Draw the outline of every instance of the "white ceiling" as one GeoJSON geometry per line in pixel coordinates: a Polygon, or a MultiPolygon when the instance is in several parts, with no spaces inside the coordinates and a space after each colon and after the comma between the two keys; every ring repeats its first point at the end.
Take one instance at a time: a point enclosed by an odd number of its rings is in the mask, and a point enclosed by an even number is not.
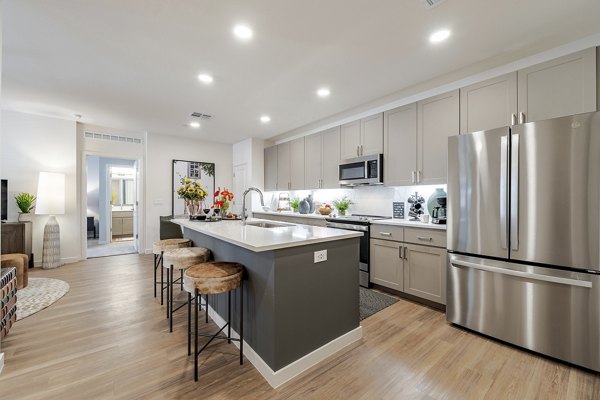
{"type": "Polygon", "coordinates": [[[499,55],[549,48],[600,32],[600,0],[447,0],[434,9],[427,10],[420,0],[241,0],[237,1],[193,0],[5,0],[4,5],[4,24],[2,102],[3,108],[68,118],[75,113],[83,115],[82,122],[127,130],[183,135],[230,143],[249,137],[269,138],[352,108],[397,91],[499,55]],[[235,39],[230,31],[237,22],[247,23],[254,28],[254,38],[245,44],[235,39]],[[440,28],[452,29],[452,36],[444,44],[432,45],[428,42],[429,33],[440,28]],[[198,131],[186,126],[193,111],[214,115],[198,131]],[[208,87],[195,78],[202,72],[211,73],[216,80],[208,87]],[[328,99],[317,98],[314,91],[321,86],[330,86],[332,93],[328,99]],[[263,125],[259,120],[261,114],[271,115],[271,124],[263,125]]]}

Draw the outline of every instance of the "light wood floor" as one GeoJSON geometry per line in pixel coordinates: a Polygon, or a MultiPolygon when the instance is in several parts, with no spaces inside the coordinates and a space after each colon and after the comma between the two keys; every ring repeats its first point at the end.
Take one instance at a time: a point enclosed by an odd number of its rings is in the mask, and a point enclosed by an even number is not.
{"type": "Polygon", "coordinates": [[[230,399],[528,399],[600,399],[600,376],[501,344],[447,324],[442,313],[403,300],[364,321],[364,338],[277,390],[272,389],[248,361],[239,367],[235,346],[224,343],[212,346],[202,359],[199,384],[192,379],[193,361],[186,354],[185,311],[176,316],[174,333],[169,335],[163,309],[152,295],[152,256],[125,255],[90,260],[53,270],[34,270],[31,275],[35,277],[53,277],[67,281],[71,286],[70,292],[53,306],[17,323],[1,345],[7,360],[0,378],[0,399],[230,399]]]}

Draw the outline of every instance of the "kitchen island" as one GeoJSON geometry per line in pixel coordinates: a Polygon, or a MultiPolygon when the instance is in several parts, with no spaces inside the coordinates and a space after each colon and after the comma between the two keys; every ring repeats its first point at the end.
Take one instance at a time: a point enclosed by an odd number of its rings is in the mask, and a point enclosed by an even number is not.
{"type": "MultiPolygon", "coordinates": [[[[307,225],[275,224],[271,221],[262,221],[277,226],[264,227],[253,225],[261,220],[249,220],[246,226],[239,221],[208,222],[174,219],[183,229],[184,237],[192,239],[194,246],[210,248],[214,260],[239,262],[245,266],[247,274],[244,284],[244,354],[273,387],[277,387],[342,348],[362,337],[359,319],[359,285],[358,281],[359,239],[362,233],[307,225]],[[326,251],[323,261],[315,262],[318,252],[326,251]]],[[[209,303],[209,315],[221,327],[227,314],[227,295],[211,296],[209,303]]],[[[238,331],[239,293],[232,293],[232,329],[238,331]]]]}

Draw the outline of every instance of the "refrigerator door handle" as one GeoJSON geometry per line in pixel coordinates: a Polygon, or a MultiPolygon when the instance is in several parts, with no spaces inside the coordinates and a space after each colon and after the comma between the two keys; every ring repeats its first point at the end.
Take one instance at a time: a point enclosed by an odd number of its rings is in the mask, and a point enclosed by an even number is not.
{"type": "Polygon", "coordinates": [[[514,112],[512,115],[511,113],[511,125],[516,125],[517,123],[517,116],[514,112]]]}
{"type": "Polygon", "coordinates": [[[519,134],[512,134],[511,141],[511,149],[510,194],[510,239],[511,249],[516,252],[519,248],[519,134]]]}
{"type": "Polygon", "coordinates": [[[503,268],[485,265],[459,260],[452,260],[451,263],[453,265],[466,267],[496,273],[524,278],[534,280],[543,281],[587,288],[592,288],[592,282],[583,280],[579,280],[566,278],[519,271],[503,268]]]}
{"type": "Polygon", "coordinates": [[[500,234],[501,246],[504,250],[508,248],[507,234],[507,227],[508,223],[507,216],[508,192],[507,188],[509,183],[507,178],[508,176],[508,136],[504,136],[500,138],[501,142],[500,177],[500,234]]]}

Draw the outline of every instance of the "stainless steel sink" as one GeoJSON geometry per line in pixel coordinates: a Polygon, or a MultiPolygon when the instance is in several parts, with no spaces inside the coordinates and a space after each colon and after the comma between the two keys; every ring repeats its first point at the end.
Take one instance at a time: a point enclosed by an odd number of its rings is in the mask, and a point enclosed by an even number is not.
{"type": "Polygon", "coordinates": [[[285,223],[277,222],[254,221],[249,221],[251,222],[246,222],[246,225],[264,228],[274,228],[285,227],[294,226],[294,224],[285,223]]]}

